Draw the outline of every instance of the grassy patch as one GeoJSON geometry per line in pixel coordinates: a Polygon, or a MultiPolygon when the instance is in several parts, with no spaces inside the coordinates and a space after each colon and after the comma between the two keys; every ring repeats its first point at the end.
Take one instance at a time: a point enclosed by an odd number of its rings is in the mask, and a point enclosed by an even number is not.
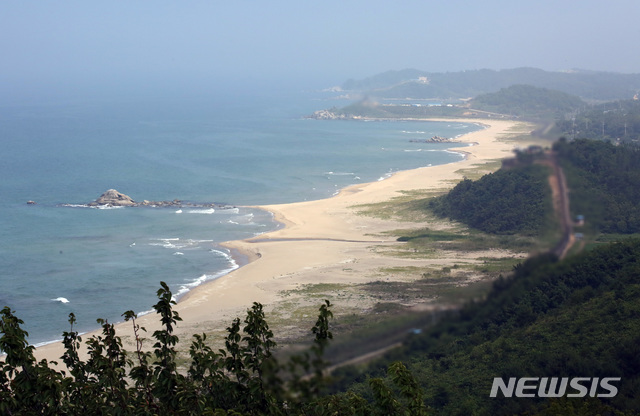
{"type": "MultiPolygon", "coordinates": [[[[424,269],[419,279],[410,282],[396,281],[385,281],[381,280],[372,282],[362,285],[361,290],[369,294],[369,296],[382,302],[387,302],[391,301],[409,304],[421,303],[427,300],[440,300],[443,294],[449,293],[450,288],[456,288],[464,286],[474,285],[480,281],[472,279],[479,274],[467,270],[444,267],[439,269],[424,269]]],[[[456,295],[455,299],[448,299],[447,302],[452,303],[459,303],[464,301],[465,295],[456,295]]],[[[474,293],[474,297],[479,293],[474,293]]]]}
{"type": "Polygon", "coordinates": [[[415,222],[431,220],[435,220],[435,217],[429,212],[423,212],[419,209],[421,201],[443,194],[448,191],[448,188],[440,189],[404,191],[399,192],[403,195],[391,199],[387,201],[371,204],[366,204],[353,206],[359,214],[387,220],[392,220],[408,222],[415,222]]]}
{"type": "Polygon", "coordinates": [[[401,306],[396,304],[382,302],[375,305],[373,311],[365,317],[361,315],[341,316],[335,320],[334,340],[327,351],[326,357],[333,363],[338,363],[388,346],[398,342],[402,342],[413,329],[426,327],[434,321],[432,314],[421,312],[410,312],[401,306]]]}
{"type": "Polygon", "coordinates": [[[478,258],[484,263],[472,266],[474,270],[476,270],[481,273],[493,276],[510,273],[516,265],[522,263],[525,259],[514,257],[504,257],[500,258],[478,258]]]}
{"type": "Polygon", "coordinates": [[[394,235],[398,236],[398,241],[406,242],[408,249],[418,252],[433,250],[446,250],[472,252],[498,248],[512,250],[520,252],[534,250],[538,245],[538,240],[532,237],[513,235],[494,235],[485,233],[467,228],[460,224],[453,223],[452,228],[448,230],[425,228],[410,230],[396,230],[394,235]]]}
{"type": "MultiPolygon", "coordinates": [[[[485,163],[477,164],[465,169],[460,169],[456,171],[462,178],[466,178],[474,180],[478,179],[484,175],[490,173],[497,171],[502,165],[502,160],[493,160],[485,163]]],[[[455,185],[460,181],[451,181],[453,187],[455,185]]]]}
{"type": "Polygon", "coordinates": [[[631,234],[600,234],[595,238],[595,242],[600,243],[620,242],[629,239],[636,239],[640,238],[640,233],[635,233],[631,234]]]}
{"type": "Polygon", "coordinates": [[[411,266],[398,266],[396,267],[386,267],[380,269],[381,273],[388,274],[393,274],[414,275],[420,275],[423,269],[419,267],[411,266]]]}
{"type": "Polygon", "coordinates": [[[317,284],[304,284],[301,288],[285,291],[281,293],[285,296],[289,296],[293,294],[307,297],[311,297],[315,298],[320,297],[325,297],[330,294],[335,296],[335,293],[343,291],[348,289],[351,287],[349,285],[337,283],[319,283],[317,284]]]}

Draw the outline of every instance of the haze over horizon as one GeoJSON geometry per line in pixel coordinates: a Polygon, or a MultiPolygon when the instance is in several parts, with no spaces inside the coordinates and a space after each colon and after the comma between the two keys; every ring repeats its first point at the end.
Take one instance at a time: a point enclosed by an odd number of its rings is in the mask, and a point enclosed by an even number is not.
{"type": "Polygon", "coordinates": [[[382,1],[314,2],[277,1],[266,3],[249,0],[230,2],[193,1],[185,2],[86,2],[74,0],[54,2],[4,2],[0,4],[0,47],[4,54],[0,66],[0,93],[5,103],[30,97],[71,96],[110,90],[152,92],[200,91],[206,93],[241,84],[322,88],[340,84],[350,78],[363,78],[388,70],[414,68],[430,72],[455,72],[464,70],[533,67],[552,71],[574,69],[631,73],[640,73],[640,56],[633,52],[632,41],[640,38],[640,3],[634,0],[606,1],[555,1],[517,2],[497,0],[470,3],[458,0],[436,4],[414,0],[391,3],[382,1]]]}

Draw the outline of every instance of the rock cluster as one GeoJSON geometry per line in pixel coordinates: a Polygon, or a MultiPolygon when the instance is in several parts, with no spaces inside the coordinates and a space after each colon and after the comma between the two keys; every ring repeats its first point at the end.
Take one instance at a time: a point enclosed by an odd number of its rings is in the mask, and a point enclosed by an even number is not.
{"type": "Polygon", "coordinates": [[[88,206],[110,206],[114,207],[118,206],[129,207],[147,206],[152,207],[202,207],[213,208],[222,206],[212,203],[186,203],[177,199],[170,201],[152,201],[144,200],[141,202],[137,202],[127,195],[121,193],[114,189],[109,189],[93,202],[89,203],[88,206]]]}
{"type": "Polygon", "coordinates": [[[121,193],[114,189],[109,189],[93,202],[88,205],[93,206],[103,205],[114,206],[133,206],[137,205],[135,201],[130,197],[126,195],[121,193]]]}
{"type": "Polygon", "coordinates": [[[422,140],[414,139],[410,140],[410,142],[423,143],[441,143],[456,142],[456,140],[439,136],[435,135],[437,136],[434,136],[429,139],[422,140]]]}
{"type": "Polygon", "coordinates": [[[307,117],[310,118],[318,120],[329,120],[348,119],[349,117],[343,114],[337,114],[332,112],[328,110],[318,110],[320,111],[316,111],[311,115],[307,117]]]}
{"type": "Polygon", "coordinates": [[[172,201],[152,201],[144,200],[136,205],[140,206],[163,207],[171,207],[175,206],[179,207],[186,206],[209,207],[214,207],[215,204],[187,204],[180,200],[175,199],[172,201]]]}

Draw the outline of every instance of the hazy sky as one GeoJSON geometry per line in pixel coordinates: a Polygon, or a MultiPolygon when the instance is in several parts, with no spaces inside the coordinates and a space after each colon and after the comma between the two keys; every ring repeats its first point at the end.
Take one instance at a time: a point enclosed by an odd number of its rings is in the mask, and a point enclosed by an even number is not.
{"type": "Polygon", "coordinates": [[[575,68],[632,73],[640,73],[640,56],[636,44],[640,37],[640,1],[636,0],[522,0],[446,1],[276,0],[178,1],[154,0],[70,1],[60,0],[22,1],[0,0],[0,92],[19,94],[35,88],[79,88],[85,86],[138,85],[176,87],[201,83],[208,85],[241,81],[269,83],[289,79],[298,84],[319,87],[339,84],[349,78],[361,78],[391,69],[415,68],[435,72],[488,68],[501,69],[528,66],[551,70],[575,68]]]}

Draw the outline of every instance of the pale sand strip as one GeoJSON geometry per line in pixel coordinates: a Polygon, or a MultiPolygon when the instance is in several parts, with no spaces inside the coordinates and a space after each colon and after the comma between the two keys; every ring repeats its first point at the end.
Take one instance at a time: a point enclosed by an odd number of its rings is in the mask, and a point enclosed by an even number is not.
{"type": "MultiPolygon", "coordinates": [[[[242,317],[254,301],[262,302],[268,310],[283,298],[281,291],[298,288],[306,283],[337,282],[357,283],[371,280],[371,271],[377,268],[411,264],[418,266],[442,263],[442,259],[404,260],[378,254],[371,247],[399,245],[393,237],[378,237],[382,231],[408,227],[407,225],[357,214],[357,205],[387,201],[404,191],[450,187],[456,181],[462,179],[459,170],[510,156],[516,144],[504,139],[531,130],[531,126],[521,122],[498,120],[439,120],[444,121],[483,124],[486,128],[463,136],[459,140],[477,145],[457,148],[467,154],[466,159],[455,163],[399,172],[386,180],[350,186],[331,198],[321,200],[261,207],[272,212],[277,220],[285,224],[284,228],[249,240],[228,242],[226,246],[249,254],[251,262],[227,275],[196,288],[181,300],[175,308],[183,319],[176,331],[183,342],[190,342],[192,334],[226,328],[236,316],[242,317]]],[[[36,357],[57,360],[64,351],[60,342],[37,348],[36,357]]],[[[155,313],[139,318],[139,324],[147,329],[147,338],[159,327],[155,313]]],[[[134,350],[131,340],[132,331],[130,323],[122,323],[117,329],[128,350],[134,350]]],[[[148,340],[147,349],[153,343],[148,340]]],[[[85,334],[85,340],[92,334],[85,334]]]]}

